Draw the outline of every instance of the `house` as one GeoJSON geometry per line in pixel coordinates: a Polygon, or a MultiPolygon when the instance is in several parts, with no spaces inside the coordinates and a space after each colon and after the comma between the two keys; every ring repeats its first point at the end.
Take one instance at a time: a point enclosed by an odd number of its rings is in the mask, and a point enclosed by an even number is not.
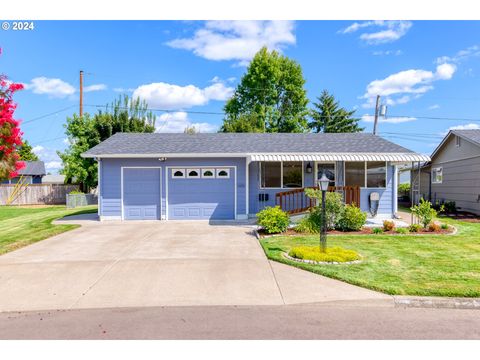
{"type": "Polygon", "coordinates": [[[379,200],[377,208],[378,216],[392,217],[397,212],[397,166],[409,162],[428,161],[429,157],[415,153],[375,135],[364,133],[321,134],[253,133],[151,134],[139,133],[118,133],[81,155],[97,159],[99,168],[99,219],[160,219],[171,220],[202,219],[245,219],[253,216],[264,207],[278,205],[289,212],[299,212],[307,209],[309,199],[304,195],[303,188],[315,186],[318,178],[324,173],[331,179],[331,190],[342,192],[346,202],[354,202],[365,211],[370,211],[372,207],[369,195],[377,192],[379,200]]]}
{"type": "Polygon", "coordinates": [[[15,184],[20,181],[26,184],[38,184],[42,183],[42,179],[46,174],[44,161],[24,161],[26,166],[22,169],[18,171],[18,176],[14,178],[7,180],[3,181],[2,184],[15,184]]]}
{"type": "Polygon", "coordinates": [[[459,210],[480,214],[480,129],[473,130],[450,130],[431,155],[431,161],[427,162],[421,166],[419,178],[418,174],[418,170],[412,172],[412,188],[417,188],[420,180],[420,197],[427,199],[433,203],[439,202],[440,203],[454,201],[459,210]]]}
{"type": "Polygon", "coordinates": [[[65,182],[65,175],[57,174],[46,174],[42,179],[42,183],[45,184],[57,184],[55,185],[64,184],[65,182]]]}

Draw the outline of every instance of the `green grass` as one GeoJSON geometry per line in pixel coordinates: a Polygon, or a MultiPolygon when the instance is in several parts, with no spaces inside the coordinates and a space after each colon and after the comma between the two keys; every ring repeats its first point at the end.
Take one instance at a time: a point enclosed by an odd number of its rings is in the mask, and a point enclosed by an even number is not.
{"type": "Polygon", "coordinates": [[[288,253],[293,246],[310,246],[319,244],[318,235],[280,236],[260,239],[265,252],[270,259],[353,284],[390,294],[404,295],[480,297],[480,223],[469,223],[444,218],[440,221],[456,226],[458,230],[457,235],[411,235],[393,236],[377,234],[367,235],[349,235],[329,236],[328,247],[337,246],[357,251],[362,257],[362,263],[347,265],[316,265],[296,262],[283,258],[282,252],[288,253]]]}
{"type": "Polygon", "coordinates": [[[97,206],[90,206],[79,209],[67,209],[63,206],[33,207],[29,208],[14,206],[0,206],[0,255],[17,249],[47,238],[79,227],[79,225],[68,224],[62,225],[53,225],[52,221],[63,217],[67,215],[75,215],[85,213],[97,212],[97,206]]]}

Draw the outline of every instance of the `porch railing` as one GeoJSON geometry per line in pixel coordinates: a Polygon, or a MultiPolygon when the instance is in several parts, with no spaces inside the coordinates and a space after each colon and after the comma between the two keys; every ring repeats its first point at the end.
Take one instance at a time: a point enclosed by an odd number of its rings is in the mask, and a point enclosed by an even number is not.
{"type": "MultiPolygon", "coordinates": [[[[306,211],[315,205],[315,200],[308,197],[305,193],[305,188],[301,188],[297,189],[294,189],[287,191],[276,193],[275,198],[275,204],[279,206],[283,210],[291,214],[300,213],[306,211]]],[[[336,192],[341,193],[345,204],[355,204],[356,206],[360,206],[360,186],[332,186],[327,190],[330,192],[336,192]]],[[[306,187],[313,189],[318,189],[318,187],[306,187]]]]}

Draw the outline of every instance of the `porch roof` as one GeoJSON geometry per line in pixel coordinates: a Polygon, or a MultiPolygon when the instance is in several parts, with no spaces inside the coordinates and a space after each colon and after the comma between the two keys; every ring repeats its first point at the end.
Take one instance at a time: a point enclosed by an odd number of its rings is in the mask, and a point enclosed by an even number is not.
{"type": "Polygon", "coordinates": [[[431,160],[428,156],[414,153],[366,153],[346,153],[312,154],[305,153],[303,154],[280,154],[267,153],[263,154],[254,154],[250,155],[250,160],[253,161],[326,161],[324,162],[333,161],[381,161],[404,162],[416,162],[420,161],[422,162],[431,160]]]}

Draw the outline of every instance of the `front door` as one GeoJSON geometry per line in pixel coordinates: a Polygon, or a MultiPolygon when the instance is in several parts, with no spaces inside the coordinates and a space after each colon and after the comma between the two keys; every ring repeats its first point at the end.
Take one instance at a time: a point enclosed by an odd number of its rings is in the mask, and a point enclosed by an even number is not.
{"type": "Polygon", "coordinates": [[[329,186],[335,186],[336,182],[336,174],[335,163],[316,163],[316,181],[320,179],[325,172],[326,177],[330,180],[329,186]]]}

